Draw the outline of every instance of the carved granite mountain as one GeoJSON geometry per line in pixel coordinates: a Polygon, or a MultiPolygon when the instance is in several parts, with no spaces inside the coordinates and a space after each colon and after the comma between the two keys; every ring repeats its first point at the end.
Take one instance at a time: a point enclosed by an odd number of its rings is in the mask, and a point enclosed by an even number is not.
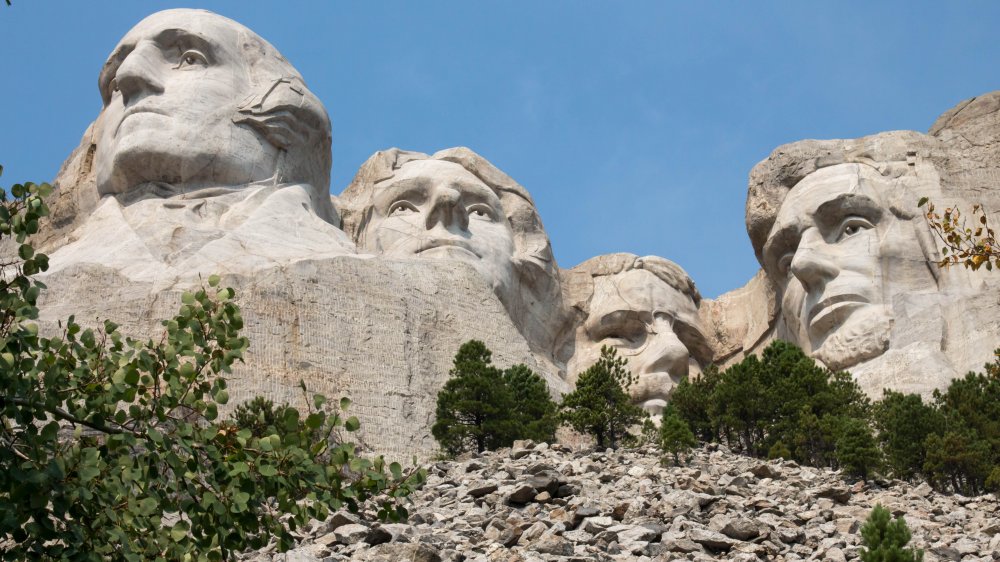
{"type": "Polygon", "coordinates": [[[482,339],[501,368],[521,362],[543,374],[554,396],[565,391],[602,345],[616,345],[640,377],[632,398],[655,415],[668,402],[673,385],[712,363],[729,365],[778,337],[791,340],[831,368],[850,370],[872,396],[886,388],[926,394],[986,362],[1000,342],[1000,303],[996,273],[937,268],[940,248],[915,205],[924,195],[942,206],[981,204],[1000,211],[1000,91],[970,100],[943,115],[927,134],[899,130],[851,140],[802,141],[780,147],[750,172],[746,227],[763,270],[746,286],[714,299],[702,299],[693,282],[678,265],[660,257],[613,254],[595,257],[571,269],[560,271],[533,200],[527,190],[480,155],[461,146],[429,154],[390,149],[373,154],[339,197],[330,197],[330,119],[299,73],[268,42],[232,20],[201,10],[168,10],[145,18],[118,43],[99,75],[103,109],[58,174],[51,218],[34,243],[51,257],[42,304],[44,329],[58,330],[58,320],[74,313],[82,321],[108,317],[134,336],[155,337],[161,320],[175,312],[182,292],[214,273],[236,289],[252,348],[230,382],[234,403],[258,395],[301,405],[299,382],[330,396],[351,396],[368,445],[392,456],[431,455],[435,395],[447,378],[453,354],[467,339],[482,339]]]}
{"type": "MultiPolygon", "coordinates": [[[[353,398],[353,412],[362,422],[362,439],[373,448],[400,458],[431,453],[435,447],[429,433],[436,393],[448,376],[452,356],[463,342],[474,337],[487,343],[501,367],[523,362],[544,374],[556,394],[563,389],[562,379],[545,353],[535,353],[507,308],[534,304],[509,305],[477,266],[460,260],[427,260],[356,253],[354,242],[342,230],[329,196],[330,127],[326,112],[292,66],[266,41],[237,23],[206,11],[173,10],[154,14],[130,31],[108,59],[100,80],[105,107],[59,175],[54,217],[38,243],[50,253],[52,267],[43,280],[50,286],[42,302],[43,324],[54,331],[58,320],[74,313],[80,320],[113,319],[132,335],[155,338],[160,320],[175,313],[181,293],[214,272],[237,291],[251,345],[245,364],[236,369],[230,382],[233,403],[261,394],[280,402],[301,403],[300,379],[313,391],[353,398]]],[[[533,238],[526,228],[515,229],[514,242],[526,255],[547,257],[557,272],[536,214],[533,238]]],[[[451,154],[486,167],[469,152],[456,148],[451,154]]],[[[511,180],[503,187],[520,189],[529,204],[527,193],[511,180]]],[[[507,176],[486,170],[486,178],[507,176]]],[[[558,314],[538,316],[558,322],[558,314]]]]}
{"type": "Polygon", "coordinates": [[[928,135],[910,131],[893,131],[850,140],[805,140],[781,146],[751,171],[746,210],[747,230],[776,302],[767,337],[743,350],[752,353],[775,337],[792,341],[832,369],[850,371],[869,395],[879,396],[885,388],[928,395],[971,370],[979,370],[1000,343],[1000,279],[990,272],[938,267],[942,244],[934,237],[916,203],[927,196],[941,208],[956,205],[969,212],[974,204],[984,205],[995,222],[1000,205],[1000,161],[997,147],[1000,130],[996,111],[1000,92],[968,100],[941,116],[928,135]]]}

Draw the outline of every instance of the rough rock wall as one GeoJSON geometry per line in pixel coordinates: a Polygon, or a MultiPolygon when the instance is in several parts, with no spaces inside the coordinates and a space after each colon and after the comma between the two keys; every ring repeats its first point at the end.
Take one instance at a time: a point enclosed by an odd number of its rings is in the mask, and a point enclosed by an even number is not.
{"type": "MultiPolygon", "coordinates": [[[[427,457],[437,448],[428,431],[433,422],[436,394],[447,378],[454,352],[468,339],[481,339],[494,353],[494,364],[504,367],[521,362],[538,369],[529,348],[510,321],[502,305],[471,267],[437,262],[401,262],[345,257],[318,261],[305,261],[247,276],[223,276],[223,284],[235,288],[245,323],[244,335],[251,341],[245,364],[238,366],[230,380],[231,406],[256,395],[304,406],[299,380],[303,380],[310,390],[332,397],[349,396],[353,402],[351,411],[362,422],[361,440],[376,451],[404,461],[414,454],[427,457]]],[[[127,280],[108,268],[81,265],[44,278],[49,288],[40,303],[44,328],[56,330],[55,322],[73,313],[82,324],[98,326],[97,318],[110,319],[120,324],[124,333],[146,338],[160,334],[159,321],[175,315],[184,285],[161,289],[127,280]]],[[[550,388],[560,389],[561,380],[550,376],[550,388]]]]}

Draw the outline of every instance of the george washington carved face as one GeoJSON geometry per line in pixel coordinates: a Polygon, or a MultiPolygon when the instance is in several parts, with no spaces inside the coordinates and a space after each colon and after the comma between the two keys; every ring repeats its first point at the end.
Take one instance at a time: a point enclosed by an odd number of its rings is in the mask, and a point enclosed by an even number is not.
{"type": "Polygon", "coordinates": [[[158,182],[186,188],[245,185],[272,178],[276,181],[297,181],[314,185],[325,195],[329,171],[329,121],[321,104],[305,87],[295,69],[267,42],[239,23],[207,11],[180,9],[160,12],[147,17],[126,34],[109,57],[99,79],[104,108],[98,121],[95,163],[100,194],[123,193],[143,183],[158,182]]]}

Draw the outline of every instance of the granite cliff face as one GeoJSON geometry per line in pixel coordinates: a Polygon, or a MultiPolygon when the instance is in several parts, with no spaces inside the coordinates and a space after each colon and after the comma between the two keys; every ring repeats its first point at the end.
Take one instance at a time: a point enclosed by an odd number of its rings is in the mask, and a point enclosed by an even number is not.
{"type": "Polygon", "coordinates": [[[330,119],[302,76],[267,41],[236,22],[202,10],[172,10],[148,16],[122,39],[99,73],[103,109],[59,172],[51,219],[34,242],[52,258],[42,305],[47,330],[71,313],[82,319],[110,318],[133,336],[156,336],[159,320],[174,312],[182,292],[215,272],[237,291],[252,348],[230,383],[235,402],[257,395],[298,404],[300,379],[313,391],[351,397],[367,444],[390,455],[431,454],[434,401],[461,342],[482,339],[502,367],[521,362],[543,374],[554,396],[566,391],[602,344],[618,347],[641,379],[632,398],[655,415],[666,404],[675,383],[712,363],[728,365],[777,338],[792,340],[831,368],[850,370],[873,396],[885,387],[927,394],[968,370],[979,368],[1000,343],[1000,307],[993,274],[937,269],[938,247],[915,204],[924,195],[940,205],[1000,207],[998,92],[970,100],[943,115],[927,134],[894,131],[851,140],[803,141],[780,147],[750,172],[746,226],[763,269],[748,285],[715,299],[703,299],[684,270],[663,257],[622,254],[599,256],[565,271],[556,264],[541,218],[527,189],[472,150],[459,147],[428,154],[392,148],[378,152],[362,165],[353,183],[330,198],[330,119]]]}

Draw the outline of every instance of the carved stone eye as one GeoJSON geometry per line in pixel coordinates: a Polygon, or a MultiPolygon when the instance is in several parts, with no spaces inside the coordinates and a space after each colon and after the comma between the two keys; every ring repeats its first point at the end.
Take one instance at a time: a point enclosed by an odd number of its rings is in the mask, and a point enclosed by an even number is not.
{"type": "Polygon", "coordinates": [[[484,205],[474,205],[468,208],[468,213],[471,218],[475,218],[481,220],[493,220],[493,214],[491,210],[484,205]]]}
{"type": "Polygon", "coordinates": [[[417,212],[417,210],[414,205],[406,201],[399,201],[394,203],[389,209],[388,216],[405,216],[413,214],[417,212]]]}
{"type": "Polygon", "coordinates": [[[874,227],[872,223],[865,219],[860,217],[850,217],[843,222],[840,235],[837,239],[845,239],[856,235],[864,230],[870,229],[874,227]]]}
{"type": "Polygon", "coordinates": [[[180,58],[180,63],[178,64],[178,68],[188,67],[198,65],[203,66],[207,66],[207,57],[199,51],[191,49],[193,50],[188,50],[183,53],[180,58]]]}

